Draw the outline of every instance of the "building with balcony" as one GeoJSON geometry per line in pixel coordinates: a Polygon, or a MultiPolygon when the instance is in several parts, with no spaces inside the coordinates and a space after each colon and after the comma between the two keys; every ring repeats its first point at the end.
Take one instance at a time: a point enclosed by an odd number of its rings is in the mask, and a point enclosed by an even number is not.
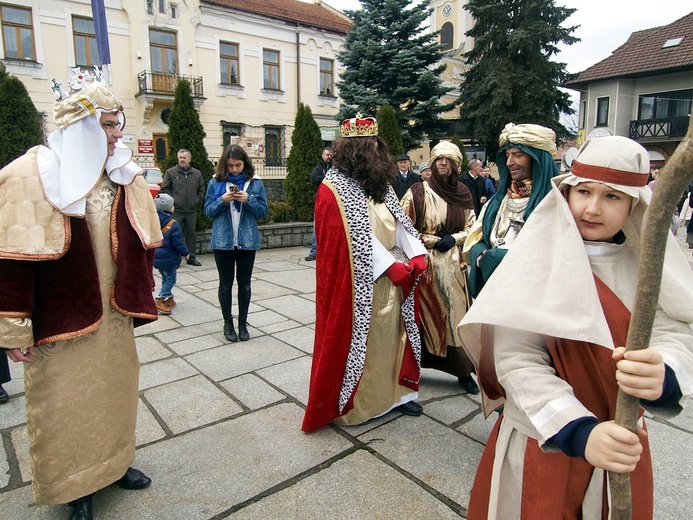
{"type": "MultiPolygon", "coordinates": [[[[242,144],[258,166],[259,176],[283,178],[297,106],[302,102],[310,107],[326,142],[331,141],[337,136],[339,95],[336,85],[341,70],[336,55],[342,47],[351,24],[345,15],[321,3],[306,3],[295,0],[194,0],[186,2],[167,0],[105,0],[112,63],[106,69],[107,80],[124,104],[127,123],[123,142],[131,147],[142,165],[155,164],[169,153],[166,136],[176,83],[184,78],[190,82],[193,98],[206,134],[204,144],[211,159],[219,157],[224,146],[231,142],[242,144]]],[[[100,65],[90,3],[86,0],[11,0],[0,4],[0,59],[8,71],[22,80],[38,110],[44,113],[46,132],[53,131],[51,78],[68,79],[71,67],[100,65]]]]}
{"type": "Polygon", "coordinates": [[[582,72],[565,86],[580,92],[579,115],[579,145],[587,138],[608,135],[626,136],[639,142],[650,152],[651,160],[654,165],[661,165],[670,157],[687,131],[693,100],[693,11],[668,25],[634,32],[625,43],[613,51],[612,55],[582,72]]]}

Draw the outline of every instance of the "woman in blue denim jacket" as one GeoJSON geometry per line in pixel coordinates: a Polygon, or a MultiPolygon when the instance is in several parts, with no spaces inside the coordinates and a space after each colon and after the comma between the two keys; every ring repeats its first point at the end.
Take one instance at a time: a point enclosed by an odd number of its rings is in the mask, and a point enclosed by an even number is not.
{"type": "Polygon", "coordinates": [[[251,278],[256,251],[261,248],[257,220],[265,217],[267,210],[267,201],[264,187],[260,179],[254,174],[254,168],[244,149],[237,145],[229,145],[224,150],[217,166],[217,171],[208,185],[204,207],[205,214],[213,220],[211,244],[219,276],[218,296],[224,320],[224,335],[229,342],[248,341],[247,318],[251,295],[251,278]],[[232,314],[232,289],[235,275],[238,286],[238,335],[235,331],[232,314]]]}

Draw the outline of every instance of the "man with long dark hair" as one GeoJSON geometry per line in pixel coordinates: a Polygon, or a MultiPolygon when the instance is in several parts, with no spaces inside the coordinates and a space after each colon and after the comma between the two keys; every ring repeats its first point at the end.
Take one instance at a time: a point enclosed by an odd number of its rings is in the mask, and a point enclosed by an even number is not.
{"type": "Polygon", "coordinates": [[[331,422],[344,425],[356,425],[395,409],[407,415],[420,415],[423,409],[416,402],[420,370],[420,339],[414,312],[413,288],[425,265],[426,250],[411,222],[403,213],[391,184],[394,165],[385,143],[377,134],[376,119],[358,117],[343,122],[340,137],[333,146],[333,164],[318,191],[315,205],[317,245],[315,340],[309,399],[303,424],[303,431],[312,431],[331,422]]]}

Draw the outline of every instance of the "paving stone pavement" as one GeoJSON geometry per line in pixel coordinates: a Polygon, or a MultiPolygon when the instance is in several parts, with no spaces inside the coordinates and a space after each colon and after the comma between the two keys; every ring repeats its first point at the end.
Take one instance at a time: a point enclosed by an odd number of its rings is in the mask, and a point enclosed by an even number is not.
{"type": "MultiPolygon", "coordinates": [[[[315,262],[304,262],[308,247],[258,251],[253,278],[253,295],[249,318],[251,341],[232,344],[225,342],[217,299],[217,275],[212,255],[199,255],[202,267],[181,266],[175,293],[178,304],[171,315],[136,330],[141,367],[136,466],[154,478],[150,489],[128,492],[112,486],[98,493],[93,502],[99,520],[150,519],[191,519],[452,518],[465,517],[474,474],[493,421],[482,418],[477,397],[465,395],[452,376],[424,369],[419,400],[424,406],[424,416],[413,418],[393,412],[359,427],[328,427],[308,435],[299,431],[308,392],[314,326],[315,262]]],[[[34,506],[31,498],[22,368],[11,362],[13,381],[5,386],[12,398],[0,408],[0,518],[50,520],[68,518],[66,506],[34,506]]],[[[655,518],[688,519],[693,505],[690,483],[693,479],[693,414],[690,408],[674,420],[649,420],[655,471],[655,518]]],[[[677,239],[692,265],[693,260],[681,232],[677,239]]]]}

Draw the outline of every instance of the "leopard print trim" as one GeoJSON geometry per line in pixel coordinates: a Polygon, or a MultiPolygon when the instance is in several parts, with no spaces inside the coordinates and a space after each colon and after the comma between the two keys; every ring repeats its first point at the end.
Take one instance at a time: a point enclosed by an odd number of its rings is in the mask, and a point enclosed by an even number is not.
{"type": "MultiPolygon", "coordinates": [[[[406,332],[419,367],[421,366],[421,340],[419,330],[415,321],[414,298],[415,290],[421,275],[418,276],[410,293],[403,303],[401,310],[406,332]]],[[[410,219],[404,212],[399,202],[393,189],[391,187],[386,196],[385,204],[393,215],[403,226],[409,233],[418,238],[419,234],[410,219]]]]}
{"type": "MultiPolygon", "coordinates": [[[[339,399],[339,410],[341,414],[362,376],[365,361],[367,340],[373,303],[373,259],[372,232],[365,194],[362,188],[356,180],[345,176],[336,169],[330,169],[326,175],[325,180],[332,184],[339,196],[346,220],[353,258],[361,260],[353,262],[354,307],[351,339],[339,399]]],[[[414,290],[402,305],[402,314],[405,324],[405,328],[420,367],[421,347],[420,337],[414,318],[414,290]]],[[[404,213],[391,187],[385,199],[385,204],[396,219],[400,221],[408,232],[417,237],[418,233],[409,219],[404,213]]]]}

